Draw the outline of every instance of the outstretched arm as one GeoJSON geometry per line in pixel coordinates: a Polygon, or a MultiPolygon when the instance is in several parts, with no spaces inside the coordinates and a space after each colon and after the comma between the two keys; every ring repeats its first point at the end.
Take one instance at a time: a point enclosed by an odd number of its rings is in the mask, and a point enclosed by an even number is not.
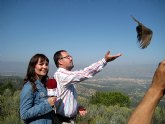
{"type": "Polygon", "coordinates": [[[141,102],[139,104],[132,114],[128,122],[128,124],[149,124],[151,123],[153,114],[161,98],[163,97],[165,89],[165,60],[161,62],[155,72],[152,82],[151,86],[150,86],[141,102]]]}

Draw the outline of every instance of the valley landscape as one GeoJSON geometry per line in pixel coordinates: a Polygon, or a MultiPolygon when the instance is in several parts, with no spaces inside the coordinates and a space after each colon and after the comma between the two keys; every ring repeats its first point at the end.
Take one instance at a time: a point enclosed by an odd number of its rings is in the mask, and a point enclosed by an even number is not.
{"type": "MultiPolygon", "coordinates": [[[[79,103],[86,107],[89,111],[89,115],[84,118],[78,117],[77,122],[79,124],[83,124],[88,122],[90,124],[95,124],[98,120],[101,123],[109,123],[110,121],[114,121],[118,123],[122,124],[126,123],[129,117],[131,112],[137,105],[144,95],[146,91],[151,83],[153,75],[157,65],[138,65],[134,66],[132,65],[122,66],[110,64],[112,65],[105,67],[101,72],[97,74],[92,78],[84,81],[80,83],[76,84],[78,96],[79,103]],[[129,97],[131,103],[129,107],[110,106],[98,105],[100,106],[93,105],[89,102],[94,94],[99,91],[100,92],[104,91],[111,92],[119,92],[129,97]],[[102,118],[100,121],[100,117],[102,118]]],[[[25,75],[26,70],[24,65],[15,64],[17,65],[12,65],[8,66],[6,65],[0,66],[0,80],[1,92],[2,96],[0,98],[3,102],[2,103],[2,114],[6,111],[6,115],[0,117],[0,122],[8,123],[9,118],[13,123],[17,121],[19,123],[23,123],[19,116],[19,94],[23,83],[23,79],[25,75]],[[13,111],[13,113],[8,113],[8,108],[6,108],[6,105],[10,104],[12,99],[14,106],[10,106],[15,108],[16,111],[13,111]],[[10,97],[4,101],[2,99],[6,98],[5,94],[10,97]],[[11,90],[5,89],[5,83],[8,88],[13,89],[11,90]],[[9,83],[13,86],[7,84],[9,83]],[[15,67],[20,66],[17,68],[15,67]],[[16,91],[13,93],[11,92],[16,91]]],[[[164,122],[164,117],[165,97],[160,102],[154,116],[153,122],[156,123],[160,122],[160,123],[164,122]]],[[[55,68],[50,68],[49,75],[52,76],[55,68]]],[[[76,66],[74,70],[78,70],[86,66],[76,66]]]]}
{"type": "MultiPolygon", "coordinates": [[[[86,98],[90,98],[96,91],[104,91],[117,92],[121,92],[130,97],[131,101],[131,107],[135,107],[143,96],[147,89],[151,83],[154,72],[157,66],[156,64],[150,65],[117,65],[112,63],[112,64],[107,65],[100,73],[96,74],[93,78],[89,79],[77,84],[77,89],[78,95],[86,98]]],[[[13,63],[15,64],[0,62],[1,66],[0,67],[0,75],[6,77],[10,77],[17,76],[23,79],[25,75],[27,63],[13,63]]],[[[49,77],[53,77],[53,73],[57,70],[56,69],[53,64],[50,64],[49,77]]],[[[74,71],[75,70],[79,70],[87,66],[88,65],[75,65],[74,71]]],[[[161,106],[165,106],[165,98],[163,98],[160,103],[159,105],[161,106]]]]}

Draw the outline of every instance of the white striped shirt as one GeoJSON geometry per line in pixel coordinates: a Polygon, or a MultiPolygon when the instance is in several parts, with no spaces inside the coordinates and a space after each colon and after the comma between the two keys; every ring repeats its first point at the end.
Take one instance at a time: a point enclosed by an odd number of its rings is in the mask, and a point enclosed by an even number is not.
{"type": "Polygon", "coordinates": [[[92,77],[97,73],[102,70],[105,65],[107,64],[104,58],[103,59],[87,67],[82,70],[78,71],[69,71],[63,68],[58,68],[54,75],[55,80],[56,78],[57,84],[57,94],[56,109],[56,113],[62,115],[62,116],[71,117],[75,116],[77,113],[78,104],[77,101],[77,96],[76,89],[74,84],[80,82],[84,80],[92,77]]]}

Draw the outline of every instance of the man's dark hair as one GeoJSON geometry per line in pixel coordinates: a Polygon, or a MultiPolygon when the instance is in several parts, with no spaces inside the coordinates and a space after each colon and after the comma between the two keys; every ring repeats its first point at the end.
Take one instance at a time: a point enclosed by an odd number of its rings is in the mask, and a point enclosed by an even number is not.
{"type": "Polygon", "coordinates": [[[53,58],[56,66],[58,69],[59,65],[58,60],[62,57],[61,52],[68,52],[65,50],[60,50],[55,53],[53,58]]]}

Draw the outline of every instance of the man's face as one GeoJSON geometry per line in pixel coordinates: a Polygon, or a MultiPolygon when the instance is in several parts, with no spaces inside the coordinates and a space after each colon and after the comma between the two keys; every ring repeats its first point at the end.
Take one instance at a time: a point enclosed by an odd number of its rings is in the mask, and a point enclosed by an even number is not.
{"type": "Polygon", "coordinates": [[[73,60],[71,56],[66,52],[61,52],[61,58],[57,61],[59,61],[59,67],[66,68],[64,69],[70,70],[74,67],[73,63],[72,59],[73,60]]]}

